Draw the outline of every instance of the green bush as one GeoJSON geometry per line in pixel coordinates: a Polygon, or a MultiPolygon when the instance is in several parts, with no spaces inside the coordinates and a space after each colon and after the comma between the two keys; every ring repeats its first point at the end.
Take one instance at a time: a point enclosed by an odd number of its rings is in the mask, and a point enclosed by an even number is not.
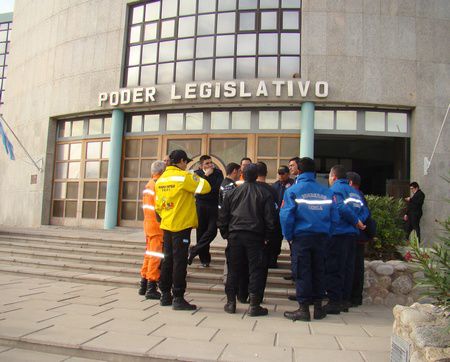
{"type": "Polygon", "coordinates": [[[368,195],[366,197],[371,214],[377,225],[377,232],[375,238],[369,243],[366,252],[368,259],[380,259],[384,260],[397,259],[402,259],[402,255],[398,253],[397,248],[399,246],[405,245],[405,234],[402,216],[403,217],[405,205],[403,200],[385,196],[380,196],[368,195]]]}

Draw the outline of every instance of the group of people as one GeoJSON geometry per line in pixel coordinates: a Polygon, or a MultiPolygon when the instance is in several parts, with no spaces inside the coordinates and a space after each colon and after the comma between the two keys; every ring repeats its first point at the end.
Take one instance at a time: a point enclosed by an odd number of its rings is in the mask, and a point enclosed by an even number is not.
{"type": "Polygon", "coordinates": [[[364,241],[374,236],[374,226],[364,196],[359,190],[361,179],[356,172],[347,172],[341,164],[332,167],[329,174],[329,189],[315,181],[315,164],[313,159],[293,157],[287,166],[278,168],[278,181],[272,185],[266,184],[267,166],[262,162],[252,163],[251,159],[243,158],[240,164],[231,163],[226,166],[226,177],[215,167],[209,155],[201,156],[199,169],[192,173],[186,170],[188,164],[192,161],[183,150],[174,150],[166,161],[155,161],[151,167],[151,179],[146,186],[143,197],[144,223],[147,246],[141,274],[139,293],[149,299],[159,299],[162,306],[170,306],[176,310],[195,310],[196,306],[185,300],[187,266],[198,256],[203,267],[208,268],[211,261],[209,247],[219,231],[227,243],[225,292],[228,299],[223,309],[228,313],[236,313],[236,300],[249,304],[248,316],[268,315],[268,309],[261,307],[269,268],[276,268],[283,237],[288,241],[291,252],[291,272],[296,288],[296,297],[300,308],[284,313],[287,319],[307,321],[311,319],[309,305],[314,305],[313,319],[322,319],[328,314],[338,314],[362,303],[362,292],[364,276],[364,241]],[[197,228],[197,244],[190,247],[191,228],[197,228]],[[328,304],[321,303],[327,298],[328,304]]]}

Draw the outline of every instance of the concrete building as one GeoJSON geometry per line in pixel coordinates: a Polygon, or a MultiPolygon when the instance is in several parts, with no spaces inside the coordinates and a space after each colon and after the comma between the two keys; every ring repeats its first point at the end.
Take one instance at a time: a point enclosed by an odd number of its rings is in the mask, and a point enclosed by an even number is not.
{"type": "Polygon", "coordinates": [[[44,170],[40,173],[16,146],[16,161],[9,161],[3,152],[0,157],[1,224],[35,226],[42,224],[75,225],[89,227],[138,226],[141,218],[140,192],[149,176],[149,165],[175,148],[184,148],[196,163],[201,154],[210,153],[218,168],[246,156],[268,163],[270,178],[275,179],[277,167],[297,155],[315,157],[319,174],[325,174],[333,164],[341,163],[362,174],[365,193],[401,193],[409,180],[418,181],[427,196],[422,224],[424,238],[433,239],[436,220],[449,213],[450,186],[441,176],[448,176],[450,168],[449,126],[444,127],[427,175],[424,175],[424,159],[432,154],[450,99],[450,2],[446,0],[183,0],[139,1],[115,0],[48,0],[39,2],[16,0],[15,4],[6,90],[1,112],[35,160],[42,160],[44,170]]]}

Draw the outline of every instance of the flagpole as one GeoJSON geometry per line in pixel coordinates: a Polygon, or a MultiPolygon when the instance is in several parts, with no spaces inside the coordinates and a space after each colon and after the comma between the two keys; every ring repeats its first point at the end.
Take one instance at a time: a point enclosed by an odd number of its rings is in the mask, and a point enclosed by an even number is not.
{"type": "Polygon", "coordinates": [[[26,149],[14,132],[5,119],[4,120],[3,114],[0,114],[0,117],[1,119],[5,124],[11,132],[17,141],[28,157],[32,162],[39,172],[43,172],[43,169],[38,166],[37,164],[26,149]]]}

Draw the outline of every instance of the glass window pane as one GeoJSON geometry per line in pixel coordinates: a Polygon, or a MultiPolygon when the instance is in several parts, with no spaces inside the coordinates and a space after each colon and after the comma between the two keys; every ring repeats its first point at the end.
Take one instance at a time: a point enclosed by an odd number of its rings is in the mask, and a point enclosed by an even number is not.
{"type": "Polygon", "coordinates": [[[202,130],[203,128],[203,113],[199,112],[200,113],[186,113],[186,130],[202,130]]]}
{"type": "Polygon", "coordinates": [[[234,78],[234,59],[232,58],[218,58],[220,59],[216,59],[215,72],[215,78],[213,79],[220,80],[229,80],[234,78]]]}
{"type": "Polygon", "coordinates": [[[149,44],[145,44],[143,47],[142,62],[143,64],[148,63],[155,63],[156,61],[157,48],[157,44],[155,43],[151,43],[149,44]]]}
{"type": "Polygon", "coordinates": [[[231,113],[231,128],[234,129],[241,129],[246,130],[250,129],[251,125],[251,112],[249,111],[236,111],[231,113]]]}
{"type": "Polygon", "coordinates": [[[299,111],[282,111],[281,114],[281,129],[300,129],[301,112],[299,111]]]}
{"type": "Polygon", "coordinates": [[[278,61],[276,57],[259,57],[258,62],[258,77],[260,78],[277,77],[278,71],[277,69],[278,61]]]}
{"type": "Polygon", "coordinates": [[[256,0],[239,0],[239,9],[256,9],[258,4],[257,5],[258,1],[256,0]]]}
{"type": "Polygon", "coordinates": [[[276,34],[260,34],[259,37],[259,51],[258,49],[259,54],[264,55],[274,55],[278,54],[278,35],[276,34]]]}
{"type": "Polygon", "coordinates": [[[69,144],[58,144],[56,148],[56,160],[68,160],[69,152],[69,144]]]}
{"type": "Polygon", "coordinates": [[[200,15],[198,16],[197,29],[197,35],[207,35],[214,34],[215,20],[215,15],[213,14],[210,14],[206,15],[200,15]]]}
{"type": "Polygon", "coordinates": [[[158,82],[159,84],[166,83],[171,83],[173,82],[174,72],[174,63],[168,63],[164,64],[160,64],[158,68],[158,82]]]}
{"type": "Polygon", "coordinates": [[[63,217],[64,209],[64,201],[54,201],[53,204],[53,217],[63,217]]]}
{"type": "Polygon", "coordinates": [[[282,8],[300,8],[301,6],[301,0],[282,0],[282,8]]]}
{"type": "Polygon", "coordinates": [[[145,27],[144,40],[147,41],[153,40],[157,39],[157,23],[149,23],[151,24],[146,24],[145,27]]]}
{"type": "Polygon", "coordinates": [[[258,140],[258,156],[262,156],[275,157],[278,155],[278,138],[276,137],[259,137],[258,140]]]}
{"type": "Polygon", "coordinates": [[[137,160],[125,160],[124,167],[124,177],[129,178],[133,178],[138,177],[139,161],[137,160]]]}
{"type": "Polygon", "coordinates": [[[183,114],[181,113],[170,113],[168,114],[167,115],[167,124],[166,129],[169,131],[182,130],[183,128],[183,114]]]}
{"type": "Polygon", "coordinates": [[[122,219],[127,220],[135,220],[136,218],[136,202],[122,202],[122,206],[121,213],[122,219]]]}
{"type": "Polygon", "coordinates": [[[65,199],[66,197],[66,183],[64,182],[55,182],[54,185],[53,191],[53,195],[55,199],[65,199]]]}
{"type": "Polygon", "coordinates": [[[71,122],[69,121],[58,122],[59,133],[59,137],[70,137],[71,133],[71,122]]]}
{"type": "Polygon", "coordinates": [[[102,127],[103,119],[101,118],[97,119],[89,119],[89,127],[88,134],[91,135],[102,134],[102,127]]]}
{"type": "Polygon", "coordinates": [[[336,129],[339,130],[356,130],[357,126],[357,112],[355,111],[337,111],[336,114],[336,129]]]}
{"type": "Polygon", "coordinates": [[[107,183],[108,182],[100,182],[99,185],[99,191],[98,198],[101,199],[106,199],[107,183]]]}
{"type": "Polygon", "coordinates": [[[315,129],[333,129],[333,125],[334,113],[333,111],[315,111],[314,118],[314,125],[315,129]]]}
{"type": "Polygon", "coordinates": [[[235,31],[235,21],[236,17],[235,12],[230,12],[228,13],[224,13],[218,14],[217,23],[217,34],[230,33],[234,33],[235,31]]]}
{"type": "Polygon", "coordinates": [[[131,127],[130,131],[133,133],[137,132],[141,132],[142,128],[142,116],[140,115],[134,115],[136,116],[132,116],[131,123],[131,127]]]}
{"type": "Polygon", "coordinates": [[[259,129],[278,129],[279,127],[278,123],[279,113],[278,111],[260,111],[259,114],[259,129]]]}
{"type": "Polygon", "coordinates": [[[388,132],[395,132],[406,133],[407,131],[407,114],[403,113],[388,113],[387,117],[388,123],[388,132]]]}
{"type": "MultiPolygon", "coordinates": [[[[149,179],[151,176],[151,164],[155,161],[153,160],[145,159],[141,161],[140,176],[142,178],[149,179]]],[[[140,196],[143,193],[139,193],[140,196]]]]}
{"type": "Polygon", "coordinates": [[[212,70],[213,60],[200,60],[195,62],[195,80],[208,80],[212,79],[212,70]]]}
{"type": "Polygon", "coordinates": [[[78,182],[70,182],[68,183],[67,184],[67,199],[78,199],[78,182]]]}
{"type": "Polygon", "coordinates": [[[126,140],[125,147],[125,157],[139,157],[140,151],[140,147],[139,140],[126,140]]]}
{"type": "Polygon", "coordinates": [[[180,3],[179,15],[186,15],[195,14],[196,10],[196,0],[182,0],[180,3]]]}
{"type": "Polygon", "coordinates": [[[183,39],[178,41],[177,54],[177,59],[192,59],[194,56],[194,39],[183,39]]]}
{"type": "MultiPolygon", "coordinates": [[[[287,137],[282,137],[280,140],[280,157],[285,157],[289,158],[293,157],[293,155],[297,154],[300,149],[300,140],[299,138],[287,137]]],[[[287,166],[288,162],[288,161],[284,162],[287,166]]]]}
{"type": "Polygon", "coordinates": [[[179,82],[187,82],[192,80],[193,78],[193,61],[185,61],[183,62],[177,62],[176,65],[176,81],[179,82]]]}
{"type": "Polygon", "coordinates": [[[158,139],[154,138],[152,139],[144,139],[142,142],[142,157],[157,157],[158,151],[158,139]]]}
{"type": "Polygon", "coordinates": [[[200,155],[201,149],[201,140],[197,139],[171,139],[173,140],[168,140],[167,146],[168,150],[168,153],[172,152],[173,150],[180,149],[184,150],[187,153],[188,157],[192,158],[197,156],[200,155]]]}
{"type": "Polygon", "coordinates": [[[139,45],[135,46],[131,46],[129,49],[129,58],[128,65],[132,66],[133,65],[138,65],[140,62],[141,46],[139,45]]]}
{"type": "Polygon", "coordinates": [[[127,86],[134,86],[138,85],[139,77],[139,67],[133,67],[127,69],[127,86]]]}
{"type": "Polygon", "coordinates": [[[385,113],[383,112],[371,112],[367,111],[366,113],[365,111],[365,130],[368,131],[384,132],[385,130],[385,113]]]}
{"type": "Polygon", "coordinates": [[[281,54],[292,54],[299,55],[300,53],[300,34],[281,34],[281,54]]]}
{"type": "Polygon", "coordinates": [[[212,12],[216,11],[215,10],[215,8],[216,0],[201,0],[200,2],[199,0],[198,9],[199,13],[212,12]]]}
{"type": "Polygon", "coordinates": [[[156,70],[156,66],[154,65],[150,65],[148,66],[143,66],[141,72],[141,85],[148,85],[155,84],[156,70]]]}
{"type": "Polygon", "coordinates": [[[100,174],[99,170],[100,162],[96,161],[89,161],[91,162],[86,162],[85,177],[86,178],[99,178],[100,174]]]}
{"type": "Polygon", "coordinates": [[[300,72],[300,61],[298,56],[296,57],[281,57],[280,60],[280,77],[291,78],[293,77],[293,75],[300,72]]]}
{"type": "Polygon", "coordinates": [[[300,16],[298,11],[284,11],[283,14],[283,30],[298,30],[299,28],[299,20],[300,16]]]}
{"type": "Polygon", "coordinates": [[[161,38],[170,38],[175,36],[175,20],[169,20],[167,21],[162,21],[161,24],[161,38]]]}
{"type": "Polygon", "coordinates": [[[216,56],[230,56],[234,55],[235,51],[234,49],[235,39],[234,41],[235,36],[233,35],[226,35],[224,36],[219,36],[217,37],[216,48],[216,56]]]}
{"type": "Polygon", "coordinates": [[[163,19],[176,16],[178,11],[178,0],[164,0],[162,3],[162,19],[163,19]]]}
{"type": "Polygon", "coordinates": [[[125,199],[129,199],[133,200],[137,198],[138,184],[138,183],[133,181],[133,182],[128,181],[123,183],[123,198],[125,199]]]}
{"type": "Polygon", "coordinates": [[[101,152],[101,142],[90,142],[88,143],[87,144],[87,154],[86,158],[89,159],[96,159],[100,158],[101,152]]]}
{"type": "Polygon", "coordinates": [[[254,55],[256,52],[256,35],[254,34],[241,34],[237,36],[237,55],[254,55]]]}
{"type": "Polygon", "coordinates": [[[108,141],[104,141],[102,145],[102,158],[106,159],[109,158],[110,144],[110,142],[108,141]]]}
{"type": "Polygon", "coordinates": [[[162,42],[160,43],[159,54],[159,61],[170,61],[174,60],[175,54],[175,41],[165,41],[167,42],[162,42]]]}
{"type": "Polygon", "coordinates": [[[225,165],[231,162],[235,162],[240,159],[247,156],[247,139],[210,139],[210,154],[213,155],[222,161],[223,164],[225,165]]]}
{"type": "Polygon", "coordinates": [[[130,43],[135,43],[140,41],[141,31],[142,26],[140,25],[136,26],[132,26],[130,30],[130,43]]]}
{"type": "Polygon", "coordinates": [[[106,134],[110,134],[111,124],[111,118],[109,117],[105,118],[104,117],[103,133],[106,134]]]}
{"type": "Polygon", "coordinates": [[[218,9],[219,11],[230,10],[235,10],[236,8],[236,0],[218,0],[218,9]]]}
{"type": "Polygon", "coordinates": [[[151,115],[144,115],[144,132],[149,132],[158,131],[159,129],[159,118],[160,118],[159,114],[153,114],[151,115]]]}
{"type": "Polygon", "coordinates": [[[107,161],[101,161],[100,164],[100,178],[105,179],[107,179],[108,175],[108,168],[109,162],[107,161]]]}
{"type": "Polygon", "coordinates": [[[145,14],[145,21],[147,21],[158,20],[160,17],[160,1],[155,1],[157,2],[153,2],[146,5],[145,14]]]}
{"type": "Polygon", "coordinates": [[[81,143],[74,143],[70,145],[70,155],[69,159],[72,160],[81,159],[81,143]]]}
{"type": "Polygon", "coordinates": [[[66,179],[67,177],[68,164],[64,162],[65,163],[58,163],[56,164],[55,173],[55,179],[66,179]]]}
{"type": "Polygon", "coordinates": [[[85,199],[96,199],[97,197],[97,182],[84,182],[83,197],[85,199]]]}
{"type": "Polygon", "coordinates": [[[105,202],[98,202],[97,217],[97,219],[104,219],[105,215],[105,202]]]}
{"type": "Polygon", "coordinates": [[[88,218],[92,219],[95,218],[96,206],[96,202],[94,201],[84,201],[82,207],[82,218],[88,218]]]}
{"type": "Polygon", "coordinates": [[[239,30],[242,31],[248,31],[255,30],[255,24],[256,14],[252,12],[242,12],[244,13],[240,13],[239,20],[239,30]]]}
{"type": "Polygon", "coordinates": [[[276,179],[277,177],[278,162],[277,160],[269,159],[264,159],[258,158],[258,162],[264,162],[267,166],[268,173],[267,175],[267,179],[276,179]]]}
{"type": "Polygon", "coordinates": [[[67,218],[72,217],[76,217],[77,207],[77,202],[75,201],[66,201],[65,206],[65,217],[67,218]]]}
{"type": "Polygon", "coordinates": [[[239,58],[237,59],[236,70],[236,78],[238,79],[253,78],[255,77],[255,58],[239,58]]]}
{"type": "Polygon", "coordinates": [[[82,121],[73,121],[72,124],[72,132],[71,136],[73,137],[82,136],[83,134],[84,121],[80,120],[82,121]]]}
{"type": "Polygon", "coordinates": [[[229,112],[211,112],[211,129],[228,129],[229,127],[229,112]]]}
{"type": "Polygon", "coordinates": [[[203,37],[201,38],[197,38],[196,55],[197,58],[202,58],[211,57],[213,56],[214,48],[214,37],[203,37]]]}
{"type": "MultiPolygon", "coordinates": [[[[195,18],[196,17],[193,16],[189,17],[184,17],[179,19],[178,28],[178,37],[190,37],[195,35],[195,18]]],[[[182,3],[184,2],[183,0],[182,3]]]]}
{"type": "Polygon", "coordinates": [[[144,7],[144,6],[140,5],[142,6],[137,6],[133,8],[132,13],[132,24],[134,24],[139,23],[143,21],[144,7]]]}
{"type": "Polygon", "coordinates": [[[273,30],[277,29],[277,12],[270,12],[266,11],[261,13],[261,30],[273,30]]]}

